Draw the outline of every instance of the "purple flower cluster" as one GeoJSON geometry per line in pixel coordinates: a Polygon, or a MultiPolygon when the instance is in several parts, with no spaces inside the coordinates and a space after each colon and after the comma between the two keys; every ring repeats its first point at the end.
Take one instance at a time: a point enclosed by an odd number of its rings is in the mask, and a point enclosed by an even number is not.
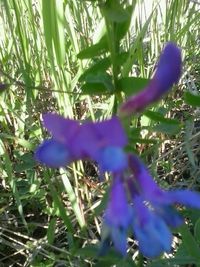
{"type": "MultiPolygon", "coordinates": [[[[102,229],[102,240],[100,249],[100,253],[105,253],[111,241],[116,249],[124,256],[127,250],[127,233],[131,230],[138,242],[139,249],[145,256],[150,258],[158,256],[162,253],[170,251],[172,240],[172,234],[169,227],[176,227],[183,223],[183,219],[176,210],[173,205],[178,203],[184,205],[195,208],[200,208],[200,195],[189,190],[181,190],[167,191],[163,190],[156,184],[145,166],[137,156],[133,154],[127,154],[124,149],[128,142],[126,134],[118,117],[114,117],[108,120],[100,122],[85,122],[81,124],[77,121],[64,118],[56,114],[49,113],[43,115],[43,124],[53,137],[43,141],[36,150],[35,156],[38,161],[47,166],[54,168],[63,167],[77,160],[93,160],[98,163],[101,175],[105,172],[110,172],[113,177],[108,201],[104,216],[104,221],[102,229]]],[[[137,95],[130,98],[126,103],[121,106],[120,111],[121,115],[126,115],[143,110],[148,105],[161,98],[164,93],[168,91],[173,84],[178,82],[181,74],[181,52],[174,43],[168,43],[164,49],[159,60],[156,71],[149,85],[137,95]]]]}
{"type": "Polygon", "coordinates": [[[169,252],[171,248],[172,236],[170,229],[172,227],[178,227],[183,223],[183,219],[172,205],[176,204],[180,204],[195,208],[200,208],[200,194],[187,190],[164,191],[156,184],[145,166],[139,158],[135,155],[129,153],[128,157],[129,175],[119,174],[113,175],[113,182],[111,186],[110,195],[104,219],[102,244],[101,247],[101,253],[104,253],[111,239],[112,240],[116,249],[123,255],[125,255],[127,250],[126,242],[127,236],[127,232],[131,229],[135,237],[138,241],[139,249],[144,256],[151,258],[158,256],[164,252],[169,252]]]}

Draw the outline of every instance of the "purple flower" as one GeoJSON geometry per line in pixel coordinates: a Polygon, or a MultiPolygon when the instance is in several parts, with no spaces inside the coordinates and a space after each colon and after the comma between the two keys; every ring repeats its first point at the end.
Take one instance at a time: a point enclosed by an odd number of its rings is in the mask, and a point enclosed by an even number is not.
{"type": "Polygon", "coordinates": [[[48,139],[50,140],[46,140],[40,145],[39,145],[35,152],[35,158],[40,162],[50,167],[54,168],[63,167],[70,163],[72,159],[72,155],[71,155],[69,150],[66,148],[67,147],[60,142],[59,142],[53,139],[48,139]]]}
{"type": "Polygon", "coordinates": [[[104,254],[112,241],[116,250],[125,256],[127,248],[126,240],[128,231],[131,229],[138,244],[140,252],[145,256],[149,258],[153,258],[158,256],[165,252],[170,252],[173,234],[172,236],[170,228],[179,226],[183,223],[183,219],[174,206],[174,204],[179,204],[200,209],[200,194],[187,190],[179,190],[167,191],[160,188],[153,179],[145,166],[139,158],[135,155],[130,154],[128,157],[129,170],[131,171],[131,175],[123,172],[114,174],[108,202],[104,217],[104,221],[102,229],[102,239],[100,249],[100,254],[104,254]]]}
{"type": "Polygon", "coordinates": [[[146,106],[147,106],[155,101],[159,100],[173,85],[177,83],[181,75],[182,64],[181,57],[181,52],[179,48],[173,43],[169,42],[166,45],[160,57],[155,74],[147,87],[142,91],[136,95],[129,98],[121,107],[120,111],[120,115],[127,116],[135,112],[138,112],[144,110],[146,106]]]}
{"type": "Polygon", "coordinates": [[[118,118],[114,117],[106,121],[93,123],[91,122],[86,122],[81,125],[76,121],[64,118],[56,114],[48,113],[43,115],[43,124],[52,135],[52,139],[44,141],[36,150],[35,156],[38,161],[50,167],[56,167],[54,168],[65,166],[73,161],[81,159],[91,159],[97,161],[99,164],[101,172],[109,171],[116,172],[127,167],[127,157],[123,150],[124,147],[127,143],[127,137],[118,118]]]}
{"type": "MultiPolygon", "coordinates": [[[[124,151],[124,148],[127,144],[127,137],[119,119],[115,117],[105,121],[99,122],[85,122],[81,124],[77,121],[64,118],[59,115],[51,113],[43,114],[43,124],[52,137],[42,142],[36,150],[35,157],[39,162],[53,168],[63,167],[74,161],[81,160],[95,160],[99,165],[101,174],[107,171],[111,173],[113,177],[102,229],[102,240],[100,250],[100,254],[104,254],[111,242],[114,244],[115,249],[123,255],[126,255],[127,245],[126,239],[128,231],[131,230],[138,241],[139,250],[147,257],[152,258],[158,256],[164,252],[169,252],[171,248],[172,238],[170,227],[178,227],[183,223],[183,219],[173,205],[178,204],[200,209],[200,194],[187,190],[179,190],[167,191],[162,189],[158,186],[141,160],[135,155],[131,154],[127,155],[124,151]]],[[[181,53],[178,47],[172,43],[168,43],[161,54],[156,71],[149,85],[141,92],[137,95],[132,97],[121,107],[120,111],[122,115],[126,115],[143,110],[148,105],[161,98],[161,96],[169,90],[172,85],[178,82],[181,74],[181,53]]]]}
{"type": "Polygon", "coordinates": [[[112,240],[117,251],[119,251],[122,255],[126,255],[127,245],[126,246],[127,229],[128,229],[132,219],[132,213],[130,205],[129,205],[125,187],[123,181],[120,176],[115,176],[111,188],[107,208],[105,212],[104,219],[103,231],[101,249],[101,254],[104,254],[105,243],[107,243],[107,240],[110,239],[112,240]]]}
{"type": "Polygon", "coordinates": [[[139,197],[134,197],[134,208],[133,231],[135,236],[139,243],[139,249],[144,256],[151,258],[158,256],[164,251],[169,252],[171,248],[172,239],[172,235],[167,225],[163,219],[145,205],[144,200],[139,197]]]}
{"type": "Polygon", "coordinates": [[[135,236],[139,243],[139,248],[144,255],[150,258],[158,256],[164,252],[169,252],[171,247],[172,237],[169,227],[179,227],[183,222],[182,218],[172,205],[176,204],[180,204],[200,209],[200,194],[187,190],[183,190],[165,191],[158,187],[143,163],[134,155],[129,155],[129,165],[134,175],[128,179],[128,186],[132,197],[133,205],[133,221],[132,225],[135,236]]]}

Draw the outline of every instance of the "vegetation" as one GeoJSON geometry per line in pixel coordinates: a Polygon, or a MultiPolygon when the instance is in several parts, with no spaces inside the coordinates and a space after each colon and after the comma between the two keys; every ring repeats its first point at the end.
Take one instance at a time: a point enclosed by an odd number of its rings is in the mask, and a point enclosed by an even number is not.
{"type": "Polygon", "coordinates": [[[127,149],[136,152],[149,167],[159,185],[166,189],[187,188],[200,191],[199,170],[199,146],[200,134],[199,117],[200,97],[199,93],[200,85],[199,73],[200,45],[200,6],[197,1],[181,0],[160,1],[80,0],[1,0],[0,16],[0,134],[0,266],[128,266],[200,266],[199,246],[200,240],[200,211],[178,207],[185,218],[185,225],[175,231],[172,252],[152,260],[144,258],[138,251],[137,243],[133,237],[127,240],[130,246],[127,257],[123,258],[112,249],[103,257],[97,257],[97,249],[101,234],[102,215],[107,201],[109,178],[108,174],[104,182],[100,181],[96,163],[81,161],[72,164],[65,169],[50,169],[40,165],[34,160],[34,152],[39,143],[48,136],[41,125],[41,114],[49,111],[56,112],[66,117],[82,121],[88,120],[101,121],[117,113],[118,107],[127,97],[139,91],[145,86],[152,75],[159,55],[165,43],[169,41],[175,42],[182,49],[183,63],[183,72],[179,84],[161,101],[151,106],[142,113],[130,117],[123,123],[131,142],[127,149]]]}

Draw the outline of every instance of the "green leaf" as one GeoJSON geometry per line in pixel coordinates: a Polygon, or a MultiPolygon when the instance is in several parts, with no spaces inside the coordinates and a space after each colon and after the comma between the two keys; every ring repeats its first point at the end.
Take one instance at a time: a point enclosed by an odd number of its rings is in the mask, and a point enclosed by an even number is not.
{"type": "Polygon", "coordinates": [[[108,51],[108,45],[107,41],[106,36],[103,36],[100,41],[96,44],[92,45],[85,49],[80,52],[77,56],[79,59],[85,59],[92,58],[101,54],[104,52],[108,51]]]}
{"type": "Polygon", "coordinates": [[[125,77],[120,79],[119,80],[117,86],[119,91],[123,91],[126,95],[126,96],[130,96],[140,91],[141,90],[148,84],[149,80],[149,79],[144,78],[132,77],[125,77]]]}
{"type": "Polygon", "coordinates": [[[164,133],[170,135],[177,134],[180,130],[182,126],[178,120],[174,119],[165,118],[161,113],[153,111],[147,110],[149,111],[145,111],[144,114],[146,116],[152,120],[156,122],[160,122],[158,124],[152,127],[152,130],[158,132],[164,133]]]}
{"type": "Polygon", "coordinates": [[[114,89],[114,87],[112,83],[112,79],[111,76],[106,73],[100,73],[96,75],[88,75],[86,78],[86,82],[82,87],[82,89],[83,93],[91,95],[94,94],[104,94],[113,93],[114,89]]]}
{"type": "Polygon", "coordinates": [[[106,18],[106,20],[110,22],[111,26],[113,23],[114,27],[115,35],[117,40],[119,41],[124,37],[127,32],[129,28],[133,11],[135,4],[132,4],[132,5],[125,8],[121,7],[123,6],[118,4],[120,3],[112,3],[111,7],[110,5],[109,7],[108,5],[102,8],[103,13],[106,18]]]}
{"type": "Polygon", "coordinates": [[[111,64],[110,58],[106,58],[99,60],[96,62],[90,67],[80,76],[79,81],[80,82],[81,82],[86,79],[87,76],[89,75],[93,75],[97,74],[101,72],[105,72],[107,69],[111,64]]]}
{"type": "Polygon", "coordinates": [[[120,66],[127,60],[129,56],[129,52],[123,52],[116,55],[116,64],[118,67],[122,67],[120,66]]]}
{"type": "Polygon", "coordinates": [[[88,245],[83,248],[79,249],[76,251],[76,255],[78,255],[85,258],[97,258],[98,253],[98,249],[96,245],[88,245]]]}
{"type": "Polygon", "coordinates": [[[35,148],[33,144],[30,142],[24,139],[18,138],[14,136],[8,134],[0,133],[0,138],[4,139],[8,139],[9,141],[9,139],[13,141],[17,141],[19,144],[25,148],[30,149],[28,150],[33,150],[35,148]]]}
{"type": "Polygon", "coordinates": [[[158,132],[164,133],[165,134],[172,135],[177,134],[180,130],[181,128],[179,124],[162,123],[161,123],[158,124],[152,127],[152,130],[158,132]]]}
{"type": "Polygon", "coordinates": [[[64,26],[65,22],[64,13],[63,0],[55,0],[48,3],[48,4],[52,5],[51,12],[51,20],[52,26],[53,32],[52,30],[52,35],[54,46],[54,50],[55,52],[58,65],[62,66],[64,64],[65,58],[65,47],[64,30],[64,26]]]}
{"type": "Polygon", "coordinates": [[[8,176],[8,181],[12,190],[13,195],[15,200],[16,206],[17,204],[18,211],[21,217],[23,223],[27,228],[27,223],[25,218],[24,213],[23,207],[19,192],[14,174],[13,168],[12,164],[13,165],[9,155],[6,150],[5,148],[4,151],[4,168],[8,176]]]}
{"type": "Polygon", "coordinates": [[[116,26],[116,35],[118,40],[120,40],[125,36],[128,31],[130,25],[133,9],[133,8],[134,7],[130,6],[125,9],[127,10],[124,10],[124,12],[126,15],[126,20],[122,21],[121,23],[117,23],[116,26]]]}
{"type": "Polygon", "coordinates": [[[159,132],[171,135],[176,134],[181,130],[182,125],[178,120],[174,119],[165,118],[160,112],[157,112],[149,110],[147,111],[145,111],[144,114],[146,116],[152,120],[160,123],[152,127],[153,131],[159,132]]]}
{"type": "MultiPolygon", "coordinates": [[[[81,82],[85,80],[87,76],[92,75],[94,75],[93,76],[97,74],[106,72],[106,71],[109,67],[111,64],[111,62],[110,57],[105,57],[107,58],[101,59],[97,61],[91,66],[86,70],[84,72],[79,78],[79,82],[81,82]]],[[[129,53],[127,52],[123,52],[119,54],[118,53],[116,60],[116,64],[119,66],[121,66],[127,59],[129,55],[129,53]]]]}
{"type": "Polygon", "coordinates": [[[200,243],[200,217],[195,224],[194,231],[194,236],[197,242],[200,243]]]}
{"type": "Polygon", "coordinates": [[[86,225],[84,215],[80,206],[80,202],[79,204],[78,200],[77,196],[76,196],[69,179],[64,169],[60,168],[61,176],[63,183],[65,189],[68,195],[70,203],[71,203],[72,207],[73,210],[77,220],[81,228],[82,228],[86,225]]]}
{"type": "Polygon", "coordinates": [[[194,107],[200,107],[200,95],[196,95],[189,93],[191,92],[186,92],[184,95],[185,102],[190,105],[194,107]]]}
{"type": "Polygon", "coordinates": [[[159,112],[152,111],[148,110],[149,111],[145,111],[144,114],[146,116],[152,120],[158,122],[162,122],[164,123],[176,125],[179,124],[179,121],[175,119],[166,118],[159,112]]]}
{"type": "Polygon", "coordinates": [[[19,163],[17,162],[14,169],[16,170],[14,171],[21,172],[31,169],[36,166],[36,162],[35,161],[32,153],[25,153],[25,154],[18,158],[21,162],[19,163]]]}
{"type": "Polygon", "coordinates": [[[187,121],[186,119],[185,126],[185,133],[184,135],[185,147],[189,161],[191,165],[194,168],[192,169],[198,168],[197,165],[197,160],[193,150],[193,147],[189,141],[192,138],[193,134],[194,125],[194,121],[190,119],[188,119],[187,121]]]}
{"type": "MultiPolygon", "coordinates": [[[[50,175],[46,172],[44,172],[44,176],[46,179],[46,180],[48,183],[51,195],[55,206],[59,211],[59,215],[62,219],[64,223],[68,230],[69,236],[74,232],[74,226],[71,220],[63,203],[63,201],[61,197],[57,191],[56,190],[50,179],[50,175]]],[[[70,242],[72,241],[68,240],[69,243],[72,243],[70,242]]]]}
{"type": "Polygon", "coordinates": [[[86,83],[80,88],[82,89],[82,93],[88,95],[104,95],[108,94],[107,89],[102,84],[98,83],[86,83]]]}
{"type": "Polygon", "coordinates": [[[42,13],[43,23],[44,31],[45,41],[49,57],[53,63],[53,53],[52,36],[52,29],[51,25],[52,21],[51,16],[52,10],[52,6],[49,2],[49,0],[43,0],[42,3],[42,13]]]}
{"type": "Polygon", "coordinates": [[[188,226],[184,224],[183,226],[179,228],[179,231],[181,234],[183,242],[183,244],[185,247],[188,253],[188,255],[194,257],[195,260],[196,258],[197,264],[196,266],[200,266],[200,249],[198,245],[193,236],[188,228],[188,226]]]}
{"type": "Polygon", "coordinates": [[[47,236],[48,242],[49,244],[53,244],[53,243],[55,236],[55,231],[57,219],[55,218],[56,217],[52,218],[49,224],[47,231],[47,236]]]}
{"type": "Polygon", "coordinates": [[[125,77],[126,75],[127,77],[132,68],[133,64],[133,60],[135,57],[135,51],[140,47],[143,40],[148,30],[149,24],[150,26],[151,18],[152,20],[154,10],[153,10],[143,26],[140,31],[138,35],[134,41],[131,47],[130,48],[130,52],[129,57],[125,63],[123,65],[122,75],[125,77]]]}
{"type": "Polygon", "coordinates": [[[131,15],[129,11],[131,7],[132,10],[132,8],[130,5],[128,9],[123,9],[121,5],[116,4],[116,5],[110,7],[106,6],[107,7],[103,8],[104,15],[106,16],[108,20],[112,22],[116,22],[120,23],[125,21],[130,20],[131,15]]]}
{"type": "Polygon", "coordinates": [[[109,251],[109,253],[102,257],[97,258],[99,259],[99,260],[97,264],[94,265],[97,267],[103,267],[101,266],[107,267],[114,266],[119,267],[123,266],[124,267],[136,267],[136,265],[133,261],[131,257],[127,255],[125,258],[124,258],[112,248],[109,251]]]}

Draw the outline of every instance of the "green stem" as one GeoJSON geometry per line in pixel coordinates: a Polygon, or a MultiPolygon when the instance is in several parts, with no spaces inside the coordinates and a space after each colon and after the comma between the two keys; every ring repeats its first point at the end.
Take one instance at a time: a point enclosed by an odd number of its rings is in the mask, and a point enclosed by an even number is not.
{"type": "Polygon", "coordinates": [[[140,252],[138,258],[138,262],[137,266],[139,267],[143,267],[144,266],[143,263],[143,256],[140,252]]]}
{"type": "MultiPolygon", "coordinates": [[[[112,21],[111,22],[107,16],[106,11],[105,13],[103,8],[102,10],[102,13],[104,17],[107,31],[107,36],[108,44],[110,52],[111,61],[112,67],[113,81],[115,94],[118,90],[118,82],[119,68],[117,64],[117,56],[119,52],[119,42],[116,35],[116,23],[112,21]]],[[[118,102],[120,99],[117,93],[116,95],[113,108],[113,114],[116,114],[117,112],[118,104],[119,104],[118,102]]]]}

